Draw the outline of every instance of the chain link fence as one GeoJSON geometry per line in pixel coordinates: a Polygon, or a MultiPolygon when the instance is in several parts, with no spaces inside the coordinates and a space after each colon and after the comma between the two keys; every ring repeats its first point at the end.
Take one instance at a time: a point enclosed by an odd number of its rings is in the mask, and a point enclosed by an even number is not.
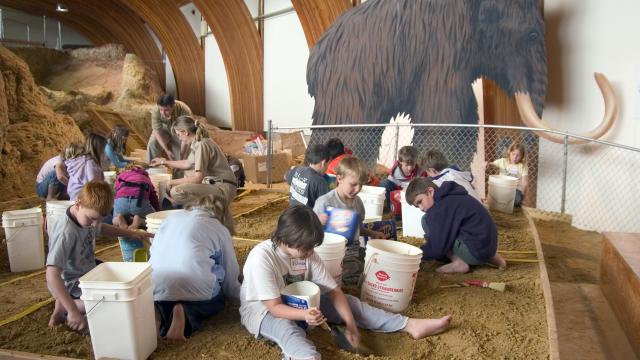
{"type": "Polygon", "coordinates": [[[640,183],[636,180],[640,174],[640,149],[599,141],[594,141],[581,145],[571,145],[552,142],[538,136],[543,131],[564,135],[565,141],[578,136],[546,130],[507,126],[477,125],[394,124],[389,125],[342,125],[297,127],[279,127],[270,126],[268,130],[270,139],[279,132],[303,131],[309,143],[325,143],[331,138],[338,138],[375,172],[376,164],[381,164],[388,168],[396,160],[398,149],[406,145],[414,145],[422,155],[429,150],[439,150],[448,158],[450,166],[454,164],[464,171],[470,171],[474,177],[474,186],[481,197],[486,197],[489,175],[496,173],[486,169],[486,163],[504,157],[512,142],[522,143],[525,147],[528,172],[528,189],[524,205],[560,215],[568,214],[572,216],[572,225],[587,230],[624,232],[640,232],[640,224],[637,220],[640,209],[638,198],[640,183]]]}

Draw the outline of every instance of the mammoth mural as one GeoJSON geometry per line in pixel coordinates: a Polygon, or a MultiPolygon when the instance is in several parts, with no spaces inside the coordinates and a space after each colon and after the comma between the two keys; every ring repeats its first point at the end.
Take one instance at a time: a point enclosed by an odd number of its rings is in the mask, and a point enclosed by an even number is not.
{"type": "MultiPolygon", "coordinates": [[[[402,112],[410,114],[414,123],[440,123],[473,124],[478,123],[477,106],[471,86],[476,79],[483,77],[492,79],[510,95],[515,95],[520,112],[526,125],[535,128],[548,128],[547,124],[540,119],[547,90],[547,75],[544,27],[539,0],[369,0],[340,16],[318,41],[312,50],[308,61],[307,78],[309,92],[315,99],[313,125],[388,123],[393,116],[402,112]]],[[[605,116],[601,126],[583,135],[594,139],[602,136],[611,126],[617,111],[611,86],[604,76],[597,74],[596,79],[605,99],[605,116]]],[[[438,136],[437,132],[417,128],[416,136],[438,136]]],[[[563,141],[562,136],[539,134],[553,141],[563,141]]],[[[322,133],[315,130],[313,138],[319,139],[322,133]]],[[[370,159],[374,154],[362,155],[370,159]]]]}

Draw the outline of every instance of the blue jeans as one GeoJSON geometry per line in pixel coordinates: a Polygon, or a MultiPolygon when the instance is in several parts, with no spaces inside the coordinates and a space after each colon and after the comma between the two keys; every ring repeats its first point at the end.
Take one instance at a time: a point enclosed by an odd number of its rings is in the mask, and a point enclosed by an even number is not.
{"type": "Polygon", "coordinates": [[[518,190],[516,190],[515,198],[514,202],[514,206],[516,207],[520,207],[522,204],[523,199],[523,195],[522,191],[518,190]]]}
{"type": "Polygon", "coordinates": [[[126,217],[134,215],[138,215],[145,218],[149,214],[155,212],[148,199],[144,199],[140,207],[137,206],[137,198],[122,197],[115,199],[114,204],[114,216],[117,214],[121,214],[126,217]]]}
{"type": "Polygon", "coordinates": [[[173,311],[173,307],[177,304],[181,304],[184,310],[186,321],[184,332],[184,337],[189,337],[197,330],[201,327],[202,321],[218,313],[224,309],[225,303],[225,299],[221,290],[216,296],[209,300],[199,301],[154,301],[155,307],[160,314],[161,319],[160,330],[160,336],[166,336],[172,321],[173,311]]]}
{"type": "Polygon", "coordinates": [[[139,240],[133,240],[126,238],[122,237],[118,237],[119,242],[124,263],[125,262],[133,262],[134,260],[133,253],[134,255],[135,250],[139,249],[144,248],[144,243],[139,240]]]}
{"type": "Polygon", "coordinates": [[[386,189],[385,198],[385,206],[387,209],[390,205],[390,196],[391,192],[399,188],[398,187],[397,185],[391,181],[387,179],[385,179],[381,181],[380,180],[379,187],[382,187],[386,189]]]}
{"type": "Polygon", "coordinates": [[[36,187],[36,192],[39,197],[46,198],[48,194],[49,185],[53,186],[55,194],[58,194],[64,190],[66,186],[58,180],[55,171],[52,171],[47,174],[42,182],[36,184],[35,189],[36,187]]]}

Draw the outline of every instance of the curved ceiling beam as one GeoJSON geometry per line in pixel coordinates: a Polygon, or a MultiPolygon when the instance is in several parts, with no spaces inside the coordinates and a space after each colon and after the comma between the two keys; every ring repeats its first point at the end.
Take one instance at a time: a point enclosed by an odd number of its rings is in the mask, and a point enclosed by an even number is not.
{"type": "Polygon", "coordinates": [[[70,0],[65,2],[70,11],[66,13],[59,13],[54,10],[57,2],[53,0],[35,0],[26,2],[22,0],[0,0],[0,4],[37,16],[45,15],[50,18],[54,18],[71,27],[83,35],[96,46],[112,43],[118,43],[124,45],[126,50],[134,53],[149,65],[158,74],[160,82],[164,85],[164,66],[160,52],[141,19],[130,12],[128,8],[122,7],[115,3],[104,4],[95,0],[84,1],[80,0],[70,0]]]}
{"type": "Polygon", "coordinates": [[[291,0],[301,23],[309,48],[312,48],[316,42],[323,34],[328,27],[344,12],[352,8],[352,3],[348,0],[327,0],[323,1],[307,0],[291,0]]]}
{"type": "Polygon", "coordinates": [[[263,111],[263,56],[262,43],[250,13],[243,0],[194,0],[194,3],[210,26],[218,44],[223,58],[228,79],[231,103],[232,126],[234,130],[245,130],[259,132],[263,131],[264,118],[263,111]]]}
{"type": "Polygon", "coordinates": [[[194,113],[200,115],[205,115],[204,76],[204,53],[190,25],[179,9],[174,0],[118,0],[139,15],[153,30],[160,40],[170,59],[174,74],[179,99],[187,103],[194,113]]]}

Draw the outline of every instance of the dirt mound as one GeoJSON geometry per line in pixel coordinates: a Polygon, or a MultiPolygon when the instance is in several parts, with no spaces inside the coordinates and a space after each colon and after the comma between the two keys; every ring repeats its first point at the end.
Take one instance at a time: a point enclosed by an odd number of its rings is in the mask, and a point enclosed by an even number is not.
{"type": "Polygon", "coordinates": [[[69,54],[72,58],[84,61],[111,62],[124,60],[126,53],[124,46],[120,44],[107,44],[99,47],[81,48],[70,51],[69,54]]]}
{"type": "Polygon", "coordinates": [[[48,106],[47,101],[38,88],[26,63],[12,52],[0,45],[0,143],[2,167],[0,169],[0,201],[34,195],[34,182],[29,180],[34,179],[42,163],[57,153],[71,141],[81,142],[83,138],[79,128],[71,117],[61,115],[56,113],[48,106]]]}

